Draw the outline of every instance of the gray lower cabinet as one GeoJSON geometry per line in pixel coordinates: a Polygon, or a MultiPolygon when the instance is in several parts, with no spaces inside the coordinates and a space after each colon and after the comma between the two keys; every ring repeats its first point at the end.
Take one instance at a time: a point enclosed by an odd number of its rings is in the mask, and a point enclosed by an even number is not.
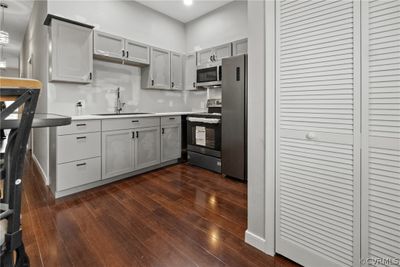
{"type": "Polygon", "coordinates": [[[159,126],[155,127],[152,127],[140,129],[136,129],[135,148],[135,169],[141,169],[156,165],[160,163],[160,127],[159,126]]]}
{"type": "Polygon", "coordinates": [[[174,124],[172,125],[168,125],[162,126],[161,141],[161,161],[164,162],[180,158],[181,156],[181,125],[179,124],[174,124]]]}
{"type": "Polygon", "coordinates": [[[135,161],[135,147],[134,130],[130,129],[124,130],[102,132],[102,179],[107,179],[119,175],[127,173],[134,171],[135,167],[134,165],[135,161]]]}
{"type": "Polygon", "coordinates": [[[181,116],[167,116],[161,118],[161,162],[166,162],[172,160],[181,158],[181,116]]]}
{"type": "Polygon", "coordinates": [[[162,117],[141,117],[81,121],[73,121],[71,125],[50,129],[50,187],[56,198],[114,181],[110,178],[121,178],[135,171],[139,172],[148,168],[161,166],[161,163],[177,160],[181,157],[181,116],[166,116],[162,117]]]}

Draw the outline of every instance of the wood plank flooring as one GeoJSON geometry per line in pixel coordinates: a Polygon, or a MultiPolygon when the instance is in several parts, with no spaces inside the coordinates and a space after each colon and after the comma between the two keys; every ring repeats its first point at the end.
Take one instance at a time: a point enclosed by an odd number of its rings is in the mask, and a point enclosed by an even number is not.
{"type": "Polygon", "coordinates": [[[33,267],[40,266],[164,266],[172,267],[193,266],[298,266],[281,256],[271,257],[244,243],[244,233],[246,229],[246,184],[224,178],[214,173],[185,164],[180,164],[117,182],[58,200],[54,200],[48,189],[44,185],[37,168],[29,157],[25,166],[22,221],[24,242],[33,267]]]}

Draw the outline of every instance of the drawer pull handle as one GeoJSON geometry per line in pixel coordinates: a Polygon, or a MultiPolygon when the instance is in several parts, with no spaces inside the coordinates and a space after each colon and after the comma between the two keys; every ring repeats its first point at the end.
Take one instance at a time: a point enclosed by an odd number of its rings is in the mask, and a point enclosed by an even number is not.
{"type": "Polygon", "coordinates": [[[139,120],[132,120],[132,124],[133,123],[139,122],[139,120]]]}
{"type": "Polygon", "coordinates": [[[76,137],[77,140],[84,139],[88,138],[85,136],[79,136],[81,137],[76,137]]]}
{"type": "Polygon", "coordinates": [[[86,126],[86,124],[78,124],[75,126],[79,127],[82,126],[86,126]]]}
{"type": "Polygon", "coordinates": [[[174,117],[170,117],[169,120],[175,120],[175,118],[174,117]]]}
{"type": "Polygon", "coordinates": [[[87,164],[85,163],[80,163],[75,165],[78,167],[81,166],[85,166],[87,164]]]}

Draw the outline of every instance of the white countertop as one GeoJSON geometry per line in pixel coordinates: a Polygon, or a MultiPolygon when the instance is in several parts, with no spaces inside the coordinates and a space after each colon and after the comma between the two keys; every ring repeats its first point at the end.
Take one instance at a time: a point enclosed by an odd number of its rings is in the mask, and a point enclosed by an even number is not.
{"type": "Polygon", "coordinates": [[[206,111],[187,111],[185,112],[171,112],[153,113],[145,114],[125,115],[105,115],[107,116],[101,115],[91,115],[71,116],[71,117],[73,121],[86,120],[92,120],[113,119],[127,118],[142,117],[151,117],[172,116],[178,116],[192,114],[204,112],[206,111]]]}

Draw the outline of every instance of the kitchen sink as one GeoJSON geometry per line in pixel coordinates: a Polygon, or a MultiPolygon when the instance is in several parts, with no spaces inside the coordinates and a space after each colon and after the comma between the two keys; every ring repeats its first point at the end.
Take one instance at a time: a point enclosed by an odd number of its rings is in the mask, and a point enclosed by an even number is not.
{"type": "Polygon", "coordinates": [[[118,114],[114,113],[98,114],[94,114],[94,115],[103,116],[122,116],[126,115],[124,116],[133,115],[137,115],[152,114],[150,113],[139,112],[136,112],[132,113],[122,113],[118,114]]]}

